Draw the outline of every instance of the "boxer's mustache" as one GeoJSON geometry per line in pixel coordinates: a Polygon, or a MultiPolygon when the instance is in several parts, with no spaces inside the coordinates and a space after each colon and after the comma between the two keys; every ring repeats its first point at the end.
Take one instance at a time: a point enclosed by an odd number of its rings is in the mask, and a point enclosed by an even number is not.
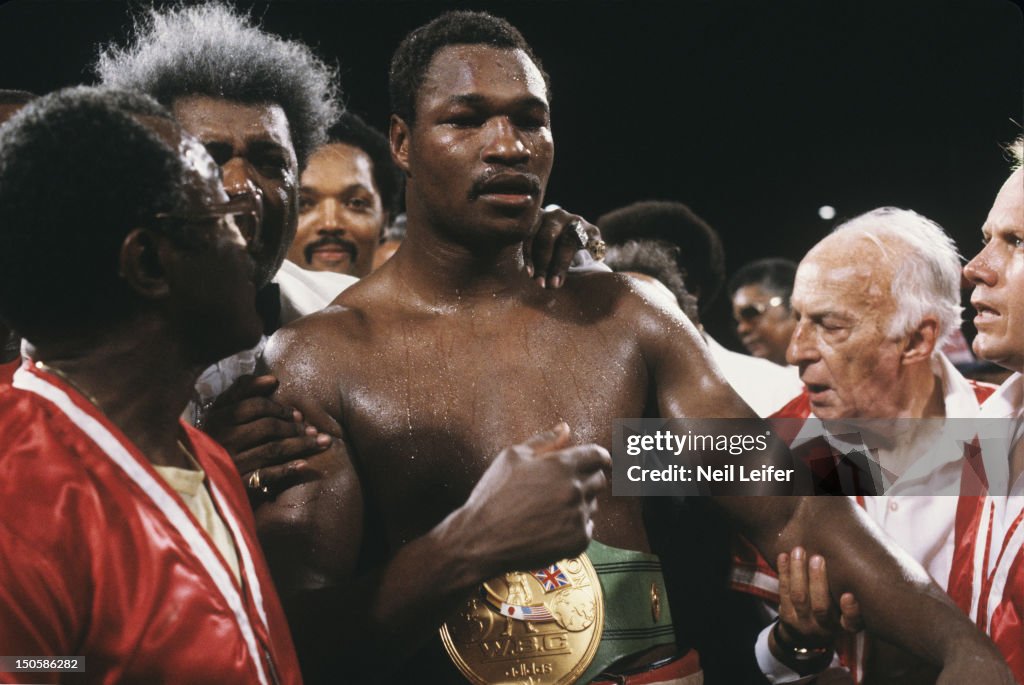
{"type": "Polygon", "coordinates": [[[481,195],[490,193],[501,194],[526,194],[534,196],[539,196],[541,189],[541,181],[537,175],[529,173],[500,171],[485,174],[475,180],[469,192],[470,199],[475,199],[481,195]]]}

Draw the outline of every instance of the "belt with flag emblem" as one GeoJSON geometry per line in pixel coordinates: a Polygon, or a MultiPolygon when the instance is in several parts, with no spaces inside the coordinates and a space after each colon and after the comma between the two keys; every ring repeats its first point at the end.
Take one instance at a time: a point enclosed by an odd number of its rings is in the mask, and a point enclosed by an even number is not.
{"type": "MultiPolygon", "coordinates": [[[[614,548],[592,541],[586,553],[533,571],[513,571],[484,582],[440,628],[441,639],[450,658],[470,683],[485,685],[526,681],[540,685],[566,685],[591,682],[613,663],[626,656],[641,653],[658,645],[674,644],[674,632],[658,556],[614,548]]],[[[676,682],[696,685],[700,680],[673,680],[699,674],[699,663],[691,670],[695,655],[623,680],[628,683],[676,682]],[[633,677],[660,677],[656,680],[633,680],[633,677]],[[678,675],[681,662],[686,672],[678,675]]]]}

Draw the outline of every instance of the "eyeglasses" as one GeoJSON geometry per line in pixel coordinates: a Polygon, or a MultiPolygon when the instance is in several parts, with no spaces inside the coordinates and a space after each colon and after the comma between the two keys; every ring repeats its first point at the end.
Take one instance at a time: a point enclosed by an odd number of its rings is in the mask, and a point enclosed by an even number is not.
{"type": "Polygon", "coordinates": [[[152,215],[162,225],[170,224],[174,226],[174,231],[163,231],[169,235],[187,243],[197,243],[201,237],[192,232],[185,233],[183,226],[216,224],[217,228],[224,230],[236,230],[246,239],[247,243],[251,241],[253,232],[252,225],[255,221],[255,216],[251,210],[242,210],[238,208],[238,203],[228,202],[209,209],[211,211],[192,214],[182,214],[162,212],[152,215]]]}
{"type": "Polygon", "coordinates": [[[780,296],[772,296],[767,302],[750,304],[734,311],[734,316],[737,321],[751,322],[762,315],[769,309],[783,305],[785,299],[780,296]]]}

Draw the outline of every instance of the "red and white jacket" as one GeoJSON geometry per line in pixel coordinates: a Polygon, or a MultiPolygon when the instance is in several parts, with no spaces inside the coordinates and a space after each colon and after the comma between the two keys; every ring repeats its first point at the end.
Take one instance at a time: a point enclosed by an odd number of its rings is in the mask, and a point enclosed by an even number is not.
{"type": "MultiPolygon", "coordinates": [[[[211,497],[234,541],[242,583],[238,582],[211,539],[179,497],[139,451],[98,409],[65,382],[26,363],[14,373],[12,385],[0,385],[0,643],[8,655],[85,656],[83,682],[109,684],[125,682],[173,682],[212,685],[302,683],[286,621],[256,537],[254,520],[242,484],[228,455],[208,437],[182,423],[189,449],[205,473],[211,497]]],[[[5,673],[3,682],[55,682],[59,673],[5,673]]]]}
{"type": "Polygon", "coordinates": [[[1008,494],[996,493],[975,497],[961,497],[956,515],[956,545],[950,578],[949,593],[954,600],[993,640],[1003,654],[1019,682],[1024,682],[1024,477],[1010,484],[1009,463],[1014,450],[1024,449],[1024,442],[1020,441],[1021,419],[1024,414],[1024,377],[1014,373],[982,407],[982,417],[1006,420],[1007,435],[1003,453],[1008,457],[1000,462],[986,460],[985,465],[997,490],[1009,483],[1008,494]]]}
{"type": "MultiPolygon", "coordinates": [[[[871,497],[857,496],[856,500],[876,523],[925,568],[940,585],[947,588],[956,547],[955,522],[960,498],[914,494],[942,492],[976,495],[980,490],[975,473],[982,472],[977,446],[948,438],[929,448],[938,452],[912,466],[886,489],[887,495],[871,497]]],[[[933,364],[933,369],[942,384],[947,417],[968,419],[981,417],[981,404],[995,392],[995,386],[971,381],[963,377],[944,356],[939,355],[933,364]]],[[[773,606],[778,604],[778,581],[770,565],[747,541],[738,538],[735,542],[731,585],[734,590],[757,596],[773,606]]],[[[799,676],[770,656],[764,632],[756,648],[758,660],[772,681],[781,683],[795,681],[799,676]]],[[[858,683],[862,677],[861,666],[867,646],[862,636],[850,636],[838,649],[843,664],[849,668],[858,683]]],[[[808,395],[806,390],[770,418],[804,420],[812,417],[808,395]]],[[[799,424],[786,427],[789,437],[796,442],[805,439],[799,424]]],[[[813,458],[816,450],[808,450],[813,458]]]]}

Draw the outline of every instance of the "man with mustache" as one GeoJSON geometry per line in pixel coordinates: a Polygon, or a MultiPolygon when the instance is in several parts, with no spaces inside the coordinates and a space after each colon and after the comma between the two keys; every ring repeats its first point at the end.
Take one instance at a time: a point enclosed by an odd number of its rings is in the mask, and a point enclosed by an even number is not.
{"type": "Polygon", "coordinates": [[[372,270],[377,246],[381,243],[381,233],[398,211],[402,178],[390,155],[387,139],[351,112],[346,112],[328,132],[328,143],[314,151],[302,173],[299,190],[299,215],[297,232],[288,252],[288,259],[306,269],[339,273],[362,277],[372,270]]]}
{"type": "MultiPolygon", "coordinates": [[[[187,131],[199,139],[221,167],[227,193],[247,210],[241,227],[257,265],[258,303],[268,335],[282,325],[323,308],[356,279],[349,275],[308,271],[285,257],[295,237],[299,213],[298,174],[315,150],[327,140],[327,130],[339,115],[337,75],[304,44],[267,33],[234,9],[217,1],[199,5],[152,9],[137,22],[126,46],[109,45],[101,51],[96,70],[103,84],[148,93],[168,108],[187,131]]],[[[300,477],[307,464],[300,458],[323,450],[329,442],[328,436],[312,427],[295,407],[270,399],[278,380],[269,375],[252,375],[264,340],[254,348],[222,360],[200,375],[191,417],[233,455],[254,496],[267,495],[281,479],[300,477]]],[[[538,224],[532,257],[545,266],[542,272],[563,275],[576,248],[567,229],[567,214],[552,211],[538,224]]]]}
{"type": "MultiPolygon", "coordinates": [[[[526,579],[533,597],[562,586],[561,571],[585,566],[579,555],[593,531],[588,553],[604,570],[605,640],[558,660],[562,678],[584,682],[701,682],[695,656],[674,640],[661,565],[651,549],[672,532],[645,525],[642,499],[609,496],[594,485],[592,468],[581,471],[576,486],[507,477],[510,465],[550,466],[550,459],[495,453],[554,420],[565,420],[551,442],[610,444],[614,417],[646,416],[756,418],[717,373],[695,328],[661,296],[625,276],[604,273],[570,280],[561,289],[539,289],[522,262],[522,245],[537,217],[553,160],[548,80],[519,31],[504,21],[482,13],[453,11],[414,31],[400,45],[391,63],[391,152],[406,175],[407,238],[393,259],[338,298],[337,306],[281,329],[268,344],[265,359],[281,380],[280,400],[296,404],[317,427],[337,438],[325,453],[309,459],[317,475],[263,505],[262,522],[296,539],[288,557],[290,614],[311,680],[344,671],[357,681],[454,683],[490,657],[548,651],[566,654],[563,639],[594,624],[596,600],[559,593],[565,601],[519,606],[509,602],[514,584],[526,579]],[[588,535],[557,547],[545,518],[533,512],[565,501],[580,504],[588,535]],[[507,625],[500,617],[526,616],[536,617],[512,624],[515,642],[479,642],[507,625]],[[643,593],[628,599],[615,569],[638,581],[643,593]],[[553,620],[568,631],[536,638],[553,620]],[[319,540],[344,540],[336,546],[302,544],[319,540]]],[[[828,557],[837,589],[855,588],[874,628],[940,665],[949,684],[974,676],[991,683],[1011,682],[997,654],[920,570],[895,561],[844,498],[724,498],[721,503],[770,556],[800,542],[828,557]]],[[[519,659],[491,679],[526,679],[552,672],[553,661],[519,659]]]]}

